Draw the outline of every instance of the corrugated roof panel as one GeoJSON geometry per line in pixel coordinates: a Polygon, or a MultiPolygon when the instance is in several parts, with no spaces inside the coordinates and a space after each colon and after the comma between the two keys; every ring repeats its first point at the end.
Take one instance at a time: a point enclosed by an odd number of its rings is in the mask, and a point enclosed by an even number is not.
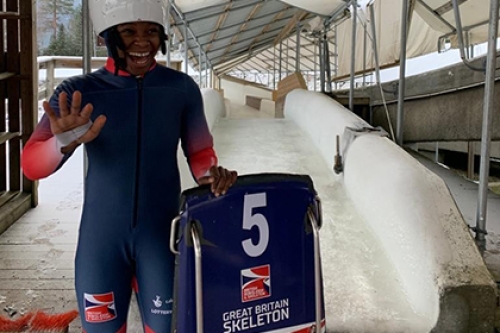
{"type": "Polygon", "coordinates": [[[229,25],[238,23],[243,24],[247,19],[252,12],[254,10],[255,6],[251,7],[245,8],[244,9],[234,10],[231,11],[225,21],[225,25],[229,25]]]}
{"type": "Polygon", "coordinates": [[[246,26],[247,28],[247,30],[255,27],[264,26],[270,24],[275,17],[279,12],[273,12],[275,13],[271,16],[265,16],[259,17],[249,21],[246,26]]]}
{"type": "Polygon", "coordinates": [[[231,45],[231,40],[233,37],[234,36],[229,36],[226,38],[219,38],[212,43],[211,46],[210,51],[208,52],[213,52],[213,50],[216,50],[227,47],[227,46],[231,45]]]}
{"type": "Polygon", "coordinates": [[[227,3],[231,1],[229,0],[176,0],[175,2],[180,8],[183,12],[189,12],[194,10],[198,11],[208,7],[223,3],[227,3]]]}
{"type": "Polygon", "coordinates": [[[221,29],[221,30],[218,34],[217,38],[221,39],[233,36],[238,33],[239,29],[240,31],[241,26],[236,26],[231,28],[227,28],[221,29]]]}
{"type": "MultiPolygon", "coordinates": [[[[240,57],[244,61],[251,57],[253,52],[260,52],[267,46],[272,44],[279,35],[283,34],[283,29],[287,27],[286,34],[291,33],[295,28],[287,25],[298,10],[280,1],[274,0],[234,0],[222,4],[186,13],[178,13],[178,9],[174,8],[172,14],[177,24],[176,33],[184,34],[184,29],[181,18],[182,17],[189,21],[189,34],[188,44],[190,61],[196,65],[199,60],[198,44],[202,45],[202,52],[206,51],[211,64],[215,66],[225,62],[229,65],[239,63],[234,60],[240,57]]],[[[260,60],[265,62],[265,57],[260,60]]]]}
{"type": "Polygon", "coordinates": [[[225,3],[224,3],[208,7],[195,10],[185,13],[184,14],[185,19],[189,21],[193,21],[193,22],[200,18],[208,16],[215,16],[220,15],[220,13],[224,11],[227,5],[228,7],[229,2],[225,3]]]}

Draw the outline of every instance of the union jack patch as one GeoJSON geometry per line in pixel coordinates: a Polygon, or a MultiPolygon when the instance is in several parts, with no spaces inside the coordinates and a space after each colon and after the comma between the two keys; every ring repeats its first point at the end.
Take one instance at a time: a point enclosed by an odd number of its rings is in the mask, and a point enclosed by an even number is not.
{"type": "Polygon", "coordinates": [[[104,322],[112,320],[116,318],[116,312],[113,292],[102,294],[90,294],[84,293],[84,300],[85,318],[87,322],[97,323],[104,322]]]}
{"type": "Polygon", "coordinates": [[[271,296],[271,284],[270,269],[270,265],[262,265],[264,266],[259,266],[242,270],[241,273],[241,290],[242,302],[246,302],[266,298],[271,296]]]}

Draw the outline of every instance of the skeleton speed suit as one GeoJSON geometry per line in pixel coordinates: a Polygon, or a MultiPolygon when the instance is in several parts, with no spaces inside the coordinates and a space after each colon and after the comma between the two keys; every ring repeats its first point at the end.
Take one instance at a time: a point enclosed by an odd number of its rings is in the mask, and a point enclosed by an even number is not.
{"type": "MultiPolygon", "coordinates": [[[[203,109],[203,104],[199,88],[189,76],[157,64],[142,77],[134,77],[122,71],[114,75],[114,61],[109,57],[106,66],[93,73],[68,79],[57,88],[50,102],[52,108],[59,114],[58,96],[63,90],[68,94],[69,104],[73,92],[79,90],[82,94],[82,107],[88,103],[93,104],[92,120],[103,113],[108,118],[99,136],[86,145],[88,169],[85,181],[85,194],[75,264],[75,284],[83,328],[88,333],[101,332],[125,332],[132,281],[137,289],[138,301],[146,333],[170,333],[174,261],[168,245],[170,222],[179,211],[180,180],[177,162],[177,150],[179,138],[193,175],[197,179],[206,174],[210,167],[218,164],[203,109]]],[[[48,118],[44,115],[23,151],[22,162],[25,175],[31,179],[43,178],[58,169],[69,158],[56,149],[56,141],[50,129],[48,118]]]]}

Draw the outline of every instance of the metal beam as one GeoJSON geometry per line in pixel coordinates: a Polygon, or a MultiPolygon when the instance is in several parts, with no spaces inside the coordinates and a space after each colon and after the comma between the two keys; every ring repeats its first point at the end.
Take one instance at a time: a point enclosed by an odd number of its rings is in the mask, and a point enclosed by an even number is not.
{"type": "MultiPolygon", "coordinates": [[[[249,32],[254,30],[263,28],[264,27],[269,25],[269,23],[264,23],[266,24],[259,25],[246,30],[243,32],[249,32]]],[[[220,42],[221,40],[230,39],[234,38],[234,34],[230,36],[224,37],[217,40],[217,42],[220,42]]],[[[200,44],[203,45],[207,45],[213,42],[211,41],[208,42],[200,44]]],[[[283,27],[280,27],[278,28],[271,31],[275,31],[280,29],[283,27]]],[[[251,39],[256,37],[250,37],[246,40],[251,39]]],[[[278,21],[274,21],[273,24],[277,22],[280,22],[278,21]]],[[[239,23],[238,25],[240,25],[239,23]]]]}
{"type": "Polygon", "coordinates": [[[482,127],[481,148],[481,156],[479,182],[479,194],[476,218],[475,239],[480,251],[483,252],[486,248],[486,242],[485,238],[486,232],[487,203],[489,175],[490,154],[491,140],[491,134],[494,105],[494,89],[496,62],[496,43],[498,32],[499,8],[499,0],[490,0],[490,19],[488,35],[488,46],[485,85],[484,94],[482,127]]]}
{"type": "Polygon", "coordinates": [[[421,0],[417,0],[422,6],[423,7],[437,19],[439,20],[448,27],[451,31],[455,31],[455,27],[454,27],[446,20],[432,9],[425,1],[421,0]]]}
{"type": "MultiPolygon", "coordinates": [[[[202,46],[201,45],[192,30],[187,26],[188,22],[185,19],[184,15],[180,9],[177,6],[174,1],[175,0],[167,0],[170,1],[170,5],[171,7],[184,24],[186,27],[185,31],[186,33],[184,36],[185,42],[187,46],[187,38],[188,40],[187,32],[189,32],[192,36],[198,46],[202,46]]],[[[208,61],[211,67],[211,65],[212,65],[209,59],[208,61]]],[[[206,51],[205,53],[205,57],[207,57],[206,51]]]]}
{"type": "MultiPolygon", "coordinates": [[[[241,26],[242,22],[238,22],[240,23],[237,23],[221,27],[218,30],[216,27],[215,31],[211,31],[204,33],[198,35],[198,38],[202,38],[208,35],[210,35],[216,32],[220,32],[239,26],[241,26]]],[[[253,19],[251,19],[247,22],[249,22],[261,19],[266,17],[275,15],[283,11],[288,10],[288,8],[273,12],[271,12],[253,19]]],[[[266,23],[261,25],[246,30],[246,31],[250,31],[258,27],[262,27],[269,24],[270,23],[266,23]]]]}
{"type": "MultiPolygon", "coordinates": [[[[233,46],[255,39],[255,37],[253,36],[251,37],[240,40],[233,44],[231,45],[233,46]]],[[[227,45],[225,46],[214,49],[211,50],[206,53],[210,54],[227,48],[227,45]]],[[[282,28],[278,28],[267,32],[268,33],[273,32],[277,30],[279,30],[282,28]]],[[[272,36],[265,39],[266,41],[270,39],[274,39],[275,37],[276,36],[272,36]]],[[[228,53],[223,53],[226,54],[230,54],[230,52],[228,53]]],[[[270,44],[269,46],[271,46],[270,44]]]]}
{"type": "MultiPolygon", "coordinates": [[[[196,16],[191,14],[198,12],[206,12],[209,8],[214,7],[214,8],[219,7],[223,8],[223,7],[227,6],[227,3],[215,5],[216,6],[203,7],[202,9],[190,12],[185,15],[185,19],[191,23],[194,22],[210,18],[221,15],[229,11],[233,11],[250,7],[261,4],[267,0],[241,0],[238,2],[244,3],[243,5],[235,6],[231,7],[229,10],[225,10],[222,12],[213,13],[200,16],[196,16]]],[[[235,0],[232,0],[231,4],[235,2],[235,0]]]]}
{"type": "Polygon", "coordinates": [[[401,27],[400,38],[400,69],[399,80],[398,99],[397,122],[397,142],[402,148],[404,140],[404,108],[405,86],[406,80],[405,76],[406,66],[406,56],[407,36],[408,32],[407,28],[408,6],[408,0],[402,0],[401,27]]]}
{"type": "Polygon", "coordinates": [[[287,24],[276,38],[273,44],[275,45],[276,44],[280,41],[288,36],[291,31],[295,28],[296,24],[306,18],[309,14],[310,13],[300,10],[298,10],[293,16],[287,24]]]}

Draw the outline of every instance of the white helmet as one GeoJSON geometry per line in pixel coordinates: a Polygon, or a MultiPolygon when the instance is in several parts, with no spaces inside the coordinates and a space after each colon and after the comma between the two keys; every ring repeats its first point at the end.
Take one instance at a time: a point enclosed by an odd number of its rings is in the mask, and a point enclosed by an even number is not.
{"type": "Polygon", "coordinates": [[[89,0],[89,13],[93,23],[94,29],[99,35],[107,29],[116,25],[129,22],[140,21],[154,22],[163,26],[164,22],[162,0],[89,0]]]}

